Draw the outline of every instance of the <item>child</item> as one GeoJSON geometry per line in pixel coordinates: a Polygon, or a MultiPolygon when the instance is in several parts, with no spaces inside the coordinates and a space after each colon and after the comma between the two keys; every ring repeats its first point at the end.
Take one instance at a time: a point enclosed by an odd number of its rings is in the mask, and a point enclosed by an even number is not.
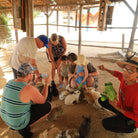
{"type": "Polygon", "coordinates": [[[69,53],[67,57],[69,64],[69,78],[70,76],[69,83],[69,87],[72,88],[76,88],[77,86],[75,81],[75,77],[73,76],[75,76],[75,72],[76,64],[74,63],[77,59],[77,55],[74,53],[70,53],[70,55],[69,53]]]}
{"type": "Polygon", "coordinates": [[[63,82],[65,77],[66,85],[67,87],[68,83],[68,77],[69,69],[69,65],[67,61],[67,56],[65,55],[64,54],[61,58],[61,64],[59,68],[60,74],[60,78],[61,86],[60,84],[59,88],[63,88],[64,86],[63,82]]]}
{"type": "MultiPolygon", "coordinates": [[[[74,53],[70,53],[67,57],[69,64],[69,75],[70,79],[69,80],[69,84],[70,88],[77,88],[76,82],[75,80],[75,76],[74,78],[75,74],[75,71],[76,65],[75,61],[77,60],[77,55],[74,53]]],[[[94,87],[95,89],[96,90],[98,86],[98,77],[97,77],[99,74],[95,67],[90,63],[88,63],[87,65],[88,71],[88,75],[89,73],[87,80],[87,87],[94,87]]],[[[84,73],[83,74],[84,76],[84,73]]]]}
{"type": "Polygon", "coordinates": [[[75,81],[77,82],[77,84],[78,88],[80,84],[82,84],[82,88],[85,88],[86,86],[86,80],[88,76],[88,71],[87,67],[88,61],[87,61],[85,56],[83,55],[79,55],[77,60],[74,62],[77,64],[76,69],[77,76],[76,74],[77,77],[75,81]]]}

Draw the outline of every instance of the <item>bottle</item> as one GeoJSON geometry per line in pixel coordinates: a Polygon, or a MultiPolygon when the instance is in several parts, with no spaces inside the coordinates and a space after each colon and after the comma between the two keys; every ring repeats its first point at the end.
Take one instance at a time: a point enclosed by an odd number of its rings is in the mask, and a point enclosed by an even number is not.
{"type": "Polygon", "coordinates": [[[49,77],[47,76],[49,75],[41,73],[41,78],[45,79],[45,77],[49,77]]]}

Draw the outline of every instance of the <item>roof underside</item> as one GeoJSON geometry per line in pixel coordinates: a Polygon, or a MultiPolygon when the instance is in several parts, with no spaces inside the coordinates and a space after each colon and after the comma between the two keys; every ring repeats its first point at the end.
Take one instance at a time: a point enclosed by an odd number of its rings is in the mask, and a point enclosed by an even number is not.
{"type": "MultiPolygon", "coordinates": [[[[100,3],[98,2],[101,0],[33,0],[34,8],[38,10],[42,10],[45,9],[41,7],[49,7],[49,8],[53,6],[54,6],[59,10],[73,10],[78,9],[78,5],[89,5],[93,6],[100,3]]],[[[0,0],[0,13],[1,11],[4,12],[11,12],[12,8],[12,6],[11,1],[13,0],[0,0]]],[[[106,1],[113,2],[119,2],[124,0],[108,0],[106,1]]]]}

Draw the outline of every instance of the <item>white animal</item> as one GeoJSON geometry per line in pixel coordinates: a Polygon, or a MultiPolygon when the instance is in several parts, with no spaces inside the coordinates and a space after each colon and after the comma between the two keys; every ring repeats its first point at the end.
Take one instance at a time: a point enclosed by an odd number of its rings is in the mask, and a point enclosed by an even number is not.
{"type": "Polygon", "coordinates": [[[79,102],[79,100],[81,92],[78,90],[74,91],[74,92],[75,93],[67,95],[65,98],[65,104],[68,105],[72,105],[79,102]]]}
{"type": "Polygon", "coordinates": [[[71,93],[68,91],[62,91],[59,96],[60,101],[61,100],[64,100],[67,95],[71,93]]]}

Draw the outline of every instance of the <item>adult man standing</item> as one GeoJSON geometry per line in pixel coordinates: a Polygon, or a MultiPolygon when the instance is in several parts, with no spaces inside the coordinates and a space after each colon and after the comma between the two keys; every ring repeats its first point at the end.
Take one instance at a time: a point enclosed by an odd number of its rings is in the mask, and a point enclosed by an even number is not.
{"type": "Polygon", "coordinates": [[[3,94],[2,98],[1,107],[0,113],[3,120],[11,129],[16,130],[25,138],[27,138],[31,137],[33,133],[30,130],[30,125],[39,120],[40,118],[45,117],[46,117],[51,110],[51,105],[48,101],[47,103],[46,101],[48,94],[48,84],[50,79],[46,77],[45,80],[45,84],[41,94],[38,90],[38,89],[27,83],[30,82],[33,78],[34,68],[29,64],[31,63],[24,63],[20,65],[17,72],[17,79],[11,80],[5,85],[3,94]],[[32,102],[34,103],[36,104],[32,104],[32,102]]]}
{"type": "MultiPolygon", "coordinates": [[[[16,46],[14,50],[10,60],[10,64],[12,68],[14,75],[14,79],[17,78],[17,71],[19,66],[23,63],[28,62],[33,66],[37,67],[36,61],[36,57],[37,49],[43,48],[45,46],[47,49],[48,47],[49,38],[47,36],[43,35],[39,35],[39,36],[35,38],[31,37],[25,37],[20,40],[16,46]]],[[[40,74],[38,69],[38,67],[36,71],[35,71],[37,76],[40,77],[40,74]]]]}

